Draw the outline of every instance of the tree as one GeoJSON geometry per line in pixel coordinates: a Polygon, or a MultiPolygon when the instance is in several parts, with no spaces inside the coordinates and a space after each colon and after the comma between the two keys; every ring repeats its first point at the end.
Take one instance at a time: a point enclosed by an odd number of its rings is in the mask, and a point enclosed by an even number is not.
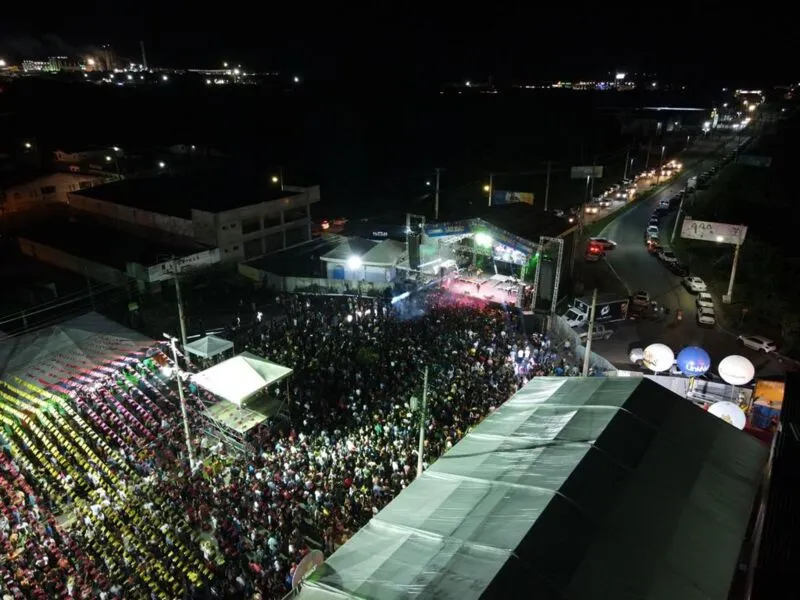
{"type": "Polygon", "coordinates": [[[781,318],[781,332],[787,351],[793,348],[800,338],[800,313],[786,311],[781,318]]]}

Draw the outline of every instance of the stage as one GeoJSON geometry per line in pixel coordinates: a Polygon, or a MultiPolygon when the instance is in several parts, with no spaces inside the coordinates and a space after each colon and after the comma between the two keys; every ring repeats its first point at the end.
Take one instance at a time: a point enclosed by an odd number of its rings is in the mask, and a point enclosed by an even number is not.
{"type": "Polygon", "coordinates": [[[490,277],[483,275],[454,274],[443,282],[443,289],[459,297],[466,297],[491,303],[503,304],[510,306],[517,306],[519,289],[520,285],[519,280],[509,276],[495,274],[490,277]]]}

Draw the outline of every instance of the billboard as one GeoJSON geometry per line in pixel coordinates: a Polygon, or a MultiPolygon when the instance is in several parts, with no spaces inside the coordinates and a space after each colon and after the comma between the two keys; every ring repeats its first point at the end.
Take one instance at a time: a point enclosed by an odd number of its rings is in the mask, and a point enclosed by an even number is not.
{"type": "Polygon", "coordinates": [[[591,165],[587,166],[575,166],[571,167],[571,179],[586,179],[587,177],[598,178],[603,178],[603,166],[594,166],[591,165]]]}
{"type": "Polygon", "coordinates": [[[218,248],[203,251],[148,267],[148,278],[150,282],[154,282],[166,280],[172,278],[174,273],[178,273],[188,271],[192,269],[212,265],[220,262],[220,253],[218,248]]]}
{"type": "Polygon", "coordinates": [[[692,239],[717,243],[734,244],[742,244],[745,239],[747,231],[747,226],[694,220],[689,217],[684,219],[681,229],[681,237],[687,239],[692,239]]]}
{"type": "Polygon", "coordinates": [[[425,235],[429,237],[440,237],[470,234],[472,230],[472,221],[458,221],[454,222],[441,224],[426,225],[424,229],[425,235]]]}
{"type": "Polygon", "coordinates": [[[523,203],[533,205],[534,201],[534,194],[527,192],[508,191],[502,190],[492,190],[492,205],[501,205],[523,203]]]}

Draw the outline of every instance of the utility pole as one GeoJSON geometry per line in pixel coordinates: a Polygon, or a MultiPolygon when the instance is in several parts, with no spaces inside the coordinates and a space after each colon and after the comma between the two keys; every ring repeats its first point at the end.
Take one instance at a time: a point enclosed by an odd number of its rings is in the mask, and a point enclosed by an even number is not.
{"type": "Polygon", "coordinates": [[[590,318],[587,333],[587,339],[585,349],[583,367],[583,375],[584,377],[588,376],[589,372],[592,338],[595,319],[597,295],[597,288],[595,288],[593,293],[590,314],[590,318]]]}
{"type": "Polygon", "coordinates": [[[281,191],[284,191],[284,170],[282,165],[279,170],[280,183],[280,187],[281,191]]]}
{"type": "Polygon", "coordinates": [[[428,377],[428,366],[426,366],[424,371],[423,390],[420,418],[419,437],[417,471],[416,478],[418,478],[422,475],[423,469],[424,442],[425,438],[425,424],[427,405],[428,377]]]}
{"type": "Polygon", "coordinates": [[[176,299],[177,303],[182,347],[185,353],[187,341],[186,332],[185,317],[179,281],[179,269],[177,264],[174,263],[175,259],[173,256],[173,266],[174,270],[173,275],[176,293],[176,299]]]}
{"type": "Polygon", "coordinates": [[[737,242],[735,246],[734,256],[727,294],[723,296],[722,301],[727,304],[730,304],[732,300],[732,295],[740,254],[741,243],[737,242]]]}
{"type": "Polygon", "coordinates": [[[682,195],[678,210],[676,215],[674,224],[670,239],[670,244],[673,244],[681,217],[683,211],[683,207],[685,199],[688,194],[688,183],[684,190],[684,194],[682,195]]]}
{"type": "Polygon", "coordinates": [[[170,340],[171,348],[175,365],[176,374],[182,417],[186,444],[190,468],[192,471],[195,465],[193,449],[192,449],[186,402],[183,389],[180,366],[178,360],[177,352],[174,337],[167,334],[162,334],[170,340]]]}
{"type": "Polygon", "coordinates": [[[439,214],[439,205],[440,183],[440,178],[441,168],[436,168],[436,175],[435,194],[434,215],[434,219],[438,222],[439,214]]]}
{"type": "Polygon", "coordinates": [[[144,41],[140,40],[141,57],[142,61],[142,66],[144,70],[148,70],[148,66],[147,59],[145,51],[144,41]]]}
{"type": "Polygon", "coordinates": [[[626,149],[625,161],[623,177],[623,180],[626,180],[628,178],[629,158],[630,153],[630,149],[629,147],[627,151],[626,149]]]}
{"type": "Polygon", "coordinates": [[[652,138],[651,136],[648,142],[648,145],[646,157],[645,172],[648,171],[652,145],[652,138]]]}
{"type": "Polygon", "coordinates": [[[596,157],[593,157],[592,168],[591,181],[591,185],[590,202],[594,197],[594,187],[595,175],[596,161],[596,157]]]}
{"type": "Polygon", "coordinates": [[[547,161],[546,187],[545,191],[544,206],[544,211],[547,212],[548,210],[549,193],[550,187],[551,165],[551,161],[547,161]]]}
{"type": "Polygon", "coordinates": [[[489,177],[488,192],[488,206],[490,207],[492,206],[493,186],[493,178],[494,174],[490,173],[489,177]]]}
{"type": "Polygon", "coordinates": [[[660,162],[658,166],[657,180],[660,184],[662,173],[662,172],[664,165],[664,159],[666,146],[662,144],[660,158],[660,162]]]}

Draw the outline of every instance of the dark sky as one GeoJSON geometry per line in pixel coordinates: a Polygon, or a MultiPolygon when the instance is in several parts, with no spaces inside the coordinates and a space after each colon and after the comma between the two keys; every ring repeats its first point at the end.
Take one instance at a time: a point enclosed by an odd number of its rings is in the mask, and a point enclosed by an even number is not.
{"type": "Polygon", "coordinates": [[[138,39],[144,39],[150,63],[166,66],[211,66],[225,59],[253,68],[295,71],[310,78],[442,81],[481,80],[492,74],[495,80],[591,76],[615,69],[656,71],[666,77],[698,81],[733,78],[741,80],[797,80],[792,50],[795,38],[784,24],[755,6],[721,9],[712,14],[702,14],[695,8],[660,2],[634,10],[595,3],[590,10],[573,3],[534,6],[529,10],[508,11],[499,3],[453,3],[451,9],[430,8],[433,3],[407,2],[360,10],[331,8],[319,9],[319,3],[257,3],[238,8],[235,3],[140,2],[107,2],[77,6],[59,5],[82,13],[58,14],[58,4],[33,16],[6,14],[0,24],[0,56],[57,46],[79,50],[108,41],[122,56],[138,56],[138,39]]]}

